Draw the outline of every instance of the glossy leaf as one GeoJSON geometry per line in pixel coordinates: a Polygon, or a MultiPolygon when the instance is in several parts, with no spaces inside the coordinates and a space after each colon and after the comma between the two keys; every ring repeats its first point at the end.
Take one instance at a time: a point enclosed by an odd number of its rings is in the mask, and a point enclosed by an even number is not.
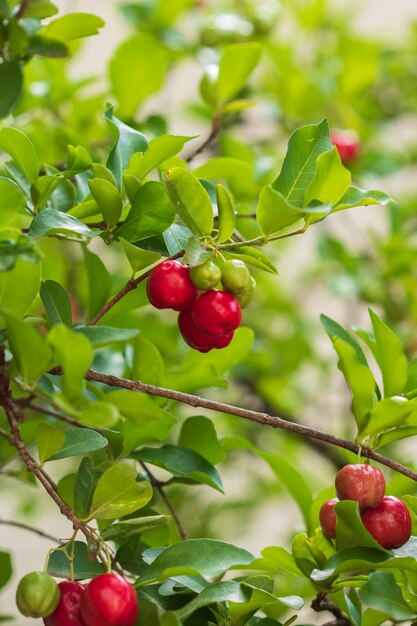
{"type": "Polygon", "coordinates": [[[15,359],[21,374],[26,383],[32,383],[39,379],[39,377],[47,371],[51,362],[52,353],[50,348],[45,340],[29,323],[22,321],[11,315],[8,314],[4,316],[6,321],[6,328],[10,349],[15,359]]]}
{"type": "Polygon", "coordinates": [[[95,313],[99,311],[106,302],[110,293],[111,285],[111,279],[106,267],[101,259],[99,255],[95,254],[86,247],[83,249],[88,285],[88,318],[91,319],[95,313]]]}
{"type": "Polygon", "coordinates": [[[49,23],[39,32],[43,35],[65,41],[69,41],[98,34],[100,29],[105,25],[104,21],[96,15],[85,13],[71,13],[57,18],[49,23]]]}
{"type": "Polygon", "coordinates": [[[40,264],[30,262],[18,258],[13,268],[9,271],[0,273],[0,306],[2,310],[18,317],[23,316],[28,310],[32,304],[38,292],[40,283],[40,264]]]}
{"type": "Polygon", "coordinates": [[[401,394],[407,382],[408,374],[408,364],[404,352],[403,344],[399,338],[374,312],[370,310],[370,315],[374,331],[376,343],[376,357],[381,370],[383,379],[385,396],[392,396],[401,394]]]}
{"type": "Polygon", "coordinates": [[[218,211],[218,239],[220,243],[227,241],[233,234],[235,227],[236,217],[232,199],[227,189],[219,183],[216,188],[216,192],[218,211]]]}
{"type": "Polygon", "coordinates": [[[194,137],[177,136],[173,135],[163,135],[153,139],[149,142],[149,146],[146,152],[142,153],[138,152],[133,155],[126,170],[126,174],[132,175],[142,180],[146,175],[165,161],[182,150],[185,144],[194,137]]]}
{"type": "Polygon", "coordinates": [[[132,207],[124,223],[117,231],[117,235],[130,242],[136,242],[153,236],[162,234],[173,223],[175,216],[175,210],[170,202],[164,187],[161,183],[151,181],[143,185],[136,194],[132,207]]]}
{"type": "Polygon", "coordinates": [[[39,460],[41,465],[62,448],[65,440],[65,435],[62,430],[47,423],[39,423],[37,430],[37,441],[39,460]]]}
{"type": "Polygon", "coordinates": [[[367,191],[351,186],[346,192],[335,207],[333,211],[339,211],[359,206],[364,206],[376,204],[385,205],[393,201],[391,197],[384,193],[379,191],[367,191]]]}
{"type": "Polygon", "coordinates": [[[48,337],[48,340],[55,350],[57,361],[63,369],[62,384],[62,389],[69,400],[78,398],[84,387],[84,377],[91,365],[93,356],[91,345],[87,338],[63,325],[56,324],[51,330],[48,337]]]}
{"type": "Polygon", "coordinates": [[[151,266],[161,259],[161,255],[158,253],[137,247],[124,239],[120,236],[120,242],[133,271],[135,273],[151,266]]]}
{"type": "Polygon", "coordinates": [[[413,620],[417,617],[417,613],[408,606],[404,599],[392,573],[388,572],[375,572],[370,575],[369,579],[360,590],[361,599],[369,606],[374,609],[387,613],[395,620],[405,621],[406,620],[413,620]]]}
{"type": "Polygon", "coordinates": [[[10,114],[10,113],[20,97],[23,87],[23,74],[20,63],[19,61],[11,61],[0,64],[0,84],[4,86],[0,93],[0,118],[3,118],[10,114]]]}
{"type": "Polygon", "coordinates": [[[106,180],[98,178],[89,180],[89,186],[92,194],[103,216],[104,221],[109,229],[112,229],[117,223],[120,217],[122,210],[122,197],[112,183],[106,180]]]}
{"type": "Polygon", "coordinates": [[[237,44],[227,47],[222,54],[219,64],[219,73],[217,81],[217,91],[218,97],[221,102],[226,102],[235,96],[243,88],[247,81],[249,76],[259,62],[262,52],[262,48],[260,44],[252,41],[251,43],[237,44]]]}
{"type": "Polygon", "coordinates": [[[210,199],[206,191],[198,179],[185,169],[181,168],[173,168],[163,175],[164,182],[170,199],[173,206],[186,226],[197,236],[209,235],[213,228],[213,212],[210,199]]]}
{"type": "Polygon", "coordinates": [[[95,237],[102,232],[97,229],[92,229],[74,217],[56,210],[47,208],[35,216],[30,227],[29,234],[35,239],[40,238],[48,234],[57,233],[64,233],[82,235],[91,238],[95,237]]]}
{"type": "Polygon", "coordinates": [[[71,303],[68,295],[64,288],[58,283],[52,280],[48,280],[41,283],[40,294],[45,309],[52,324],[64,324],[71,327],[72,323],[71,303]]]}
{"type": "Polygon", "coordinates": [[[75,326],[73,330],[87,337],[93,347],[101,347],[109,344],[128,341],[139,334],[140,330],[134,328],[130,329],[120,328],[116,328],[102,325],[96,326],[80,326],[75,326]]]}
{"type": "Polygon", "coordinates": [[[33,144],[27,136],[21,131],[15,128],[5,127],[0,130],[0,149],[7,153],[19,167],[24,174],[29,183],[34,183],[38,177],[39,173],[40,165],[37,153],[33,144]]]}
{"type": "Polygon", "coordinates": [[[61,448],[46,460],[52,461],[80,455],[95,451],[103,448],[107,446],[108,442],[106,438],[96,431],[85,428],[71,428],[65,431],[65,440],[61,448]]]}
{"type": "Polygon", "coordinates": [[[202,416],[195,416],[189,418],[183,423],[179,439],[180,446],[193,450],[206,459],[210,463],[215,465],[225,460],[226,455],[224,450],[219,443],[213,423],[209,418],[202,416]]]}
{"type": "Polygon", "coordinates": [[[126,542],[135,536],[164,525],[168,523],[171,518],[167,515],[153,515],[124,520],[113,524],[101,533],[103,539],[116,541],[120,544],[126,542]]]}
{"type": "Polygon", "coordinates": [[[247,246],[239,246],[230,250],[224,254],[226,258],[234,258],[239,259],[250,265],[252,265],[273,274],[279,274],[273,262],[262,252],[259,249],[247,246]]]}
{"type": "Polygon", "coordinates": [[[334,206],[340,200],[348,188],[351,181],[351,174],[349,170],[343,166],[337,148],[333,147],[332,149],[319,155],[316,162],[317,167],[315,177],[306,192],[304,202],[305,206],[310,205],[314,200],[322,203],[330,203],[334,206]]]}
{"type": "Polygon", "coordinates": [[[89,457],[84,457],[81,462],[77,473],[74,491],[74,512],[82,519],[87,517],[91,508],[94,492],[99,480],[104,473],[111,465],[110,463],[102,463],[96,466],[89,457]]]}
{"type": "MultiPolygon", "coordinates": [[[[93,578],[105,572],[104,566],[96,560],[90,560],[87,550],[87,543],[76,540],[73,545],[74,553],[73,568],[75,580],[81,580],[93,578]]],[[[66,554],[60,550],[54,550],[49,558],[47,571],[52,576],[69,580],[71,578],[70,563],[66,554]]],[[[71,543],[62,545],[68,550],[72,550],[71,543]]],[[[71,551],[67,554],[71,555],[71,551]]]]}

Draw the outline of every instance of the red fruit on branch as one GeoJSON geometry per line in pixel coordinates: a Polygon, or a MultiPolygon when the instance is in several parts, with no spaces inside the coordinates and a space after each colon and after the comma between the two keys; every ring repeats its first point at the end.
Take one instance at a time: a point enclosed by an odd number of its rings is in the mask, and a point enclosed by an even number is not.
{"type": "Polygon", "coordinates": [[[383,548],[388,549],[398,548],[405,544],[411,536],[412,522],[409,511],[405,504],[398,498],[391,496],[385,496],[377,507],[370,509],[361,512],[361,518],[365,527],[373,537],[383,548]]]}
{"type": "Polygon", "coordinates": [[[344,164],[348,164],[354,161],[358,158],[360,151],[360,142],[358,134],[352,130],[335,130],[331,132],[330,137],[333,144],[337,149],[341,159],[344,164]]]}
{"type": "Polygon", "coordinates": [[[207,352],[214,348],[220,349],[229,345],[233,338],[233,332],[217,337],[208,335],[199,329],[194,322],[191,312],[187,311],[188,312],[181,312],[178,319],[178,323],[180,331],[185,342],[194,349],[195,349],[201,352],[207,352]]]}
{"type": "Polygon", "coordinates": [[[324,502],[320,509],[319,517],[320,525],[325,535],[330,539],[335,538],[336,534],[336,513],[334,507],[340,501],[336,498],[328,500],[324,502]]]}
{"type": "Polygon", "coordinates": [[[129,582],[118,574],[111,573],[99,575],[89,583],[81,599],[81,605],[80,610],[82,619],[86,626],[133,626],[137,620],[138,614],[138,602],[135,590],[129,582]]]}
{"type": "Polygon", "coordinates": [[[172,309],[178,311],[184,311],[190,309],[198,294],[197,290],[190,278],[190,268],[186,265],[174,260],[166,260],[154,268],[149,276],[147,283],[147,294],[150,301],[153,306],[159,309],[172,309]]]}
{"type": "Polygon", "coordinates": [[[202,294],[194,303],[191,310],[193,319],[197,327],[205,333],[214,336],[219,336],[224,335],[233,331],[239,326],[241,319],[241,308],[236,298],[228,292],[217,290],[211,290],[202,294]]]}
{"type": "Polygon", "coordinates": [[[361,509],[369,508],[377,506],[381,501],[385,493],[385,480],[381,471],[374,467],[368,464],[349,464],[342,468],[338,473],[336,477],[335,484],[337,496],[341,500],[353,500],[358,502],[361,509]]]}
{"type": "Polygon", "coordinates": [[[43,620],[45,625],[46,626],[85,626],[81,618],[80,607],[81,598],[85,590],[85,586],[78,582],[65,580],[57,585],[60,591],[60,602],[51,616],[43,620]]]}

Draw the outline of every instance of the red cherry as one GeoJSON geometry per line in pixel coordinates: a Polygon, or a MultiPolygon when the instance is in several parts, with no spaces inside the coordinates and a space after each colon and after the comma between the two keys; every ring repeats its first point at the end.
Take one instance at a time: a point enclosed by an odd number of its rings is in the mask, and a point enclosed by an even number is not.
{"type": "Polygon", "coordinates": [[[81,598],[85,590],[85,586],[78,582],[66,580],[58,584],[60,595],[59,603],[52,615],[44,619],[45,626],[85,626],[81,618],[80,607],[81,598]]]}
{"type": "Polygon", "coordinates": [[[382,472],[378,469],[368,464],[349,464],[342,468],[338,473],[336,477],[335,484],[337,496],[341,500],[353,500],[358,502],[361,509],[369,508],[377,506],[381,501],[384,496],[385,490],[385,481],[382,472]]]}
{"type": "Polygon", "coordinates": [[[331,132],[330,137],[333,144],[337,149],[341,159],[344,164],[348,164],[354,161],[358,158],[360,150],[360,143],[358,134],[352,130],[335,130],[331,132]]]}
{"type": "Polygon", "coordinates": [[[334,507],[340,501],[336,498],[330,499],[323,503],[320,510],[319,517],[320,524],[323,531],[326,536],[330,539],[335,538],[336,534],[336,513],[334,507]]]}
{"type": "Polygon", "coordinates": [[[398,498],[391,496],[385,496],[377,507],[370,509],[361,512],[362,521],[365,527],[373,537],[383,548],[388,549],[398,548],[405,544],[411,536],[412,522],[409,511],[405,504],[398,498]]]}
{"type": "Polygon", "coordinates": [[[199,329],[194,322],[191,312],[187,311],[188,312],[181,312],[178,319],[179,328],[185,342],[193,348],[202,352],[207,352],[214,348],[223,348],[230,344],[233,338],[233,332],[227,334],[222,336],[216,337],[208,335],[199,329]]]}
{"type": "Polygon", "coordinates": [[[137,620],[138,614],[138,601],[136,593],[132,585],[125,579],[117,574],[112,573],[99,575],[91,581],[87,587],[81,600],[81,615],[86,626],[133,626],[137,620]]]}
{"type": "Polygon", "coordinates": [[[233,331],[239,326],[241,319],[241,308],[236,298],[231,294],[225,291],[213,290],[209,290],[198,297],[192,307],[192,315],[195,323],[201,330],[209,335],[217,336],[224,335],[233,331]]]}
{"type": "Polygon", "coordinates": [[[190,268],[186,265],[174,260],[166,260],[153,269],[147,281],[147,294],[150,301],[153,306],[159,309],[164,309],[168,308],[178,311],[184,311],[190,309],[198,294],[197,290],[190,278],[190,268]]]}

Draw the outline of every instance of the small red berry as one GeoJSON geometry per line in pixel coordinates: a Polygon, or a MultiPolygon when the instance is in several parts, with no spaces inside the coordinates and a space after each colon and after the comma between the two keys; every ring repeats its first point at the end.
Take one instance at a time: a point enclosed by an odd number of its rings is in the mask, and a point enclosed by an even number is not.
{"type": "Polygon", "coordinates": [[[201,330],[209,335],[217,336],[224,335],[233,331],[239,326],[241,319],[241,308],[236,298],[226,291],[215,290],[211,290],[200,295],[193,305],[192,310],[192,315],[195,323],[201,330]]]}
{"type": "Polygon", "coordinates": [[[190,278],[190,268],[186,265],[174,260],[166,260],[155,267],[152,271],[147,282],[147,294],[150,301],[153,306],[159,309],[164,309],[169,308],[178,311],[189,310],[198,294],[197,290],[190,278]]]}
{"type": "Polygon", "coordinates": [[[59,603],[52,615],[43,620],[45,625],[46,626],[85,626],[81,618],[80,607],[81,598],[85,590],[85,586],[78,582],[66,580],[58,584],[60,595],[59,603]]]}
{"type": "Polygon", "coordinates": [[[383,548],[388,549],[398,548],[405,544],[410,538],[412,529],[412,520],[408,509],[404,503],[398,498],[391,496],[385,496],[377,507],[370,509],[361,512],[362,521],[365,527],[373,537],[383,548]]]}
{"type": "Polygon", "coordinates": [[[344,164],[348,164],[354,161],[358,158],[360,151],[360,142],[358,134],[352,130],[335,130],[331,132],[330,137],[333,144],[337,149],[341,159],[344,164]]]}
{"type": "Polygon", "coordinates": [[[385,480],[382,472],[378,469],[368,464],[350,464],[343,467],[338,473],[335,480],[336,493],[340,500],[353,500],[358,502],[361,509],[369,508],[377,506],[381,501],[385,493],[385,480]]]}
{"type": "Polygon", "coordinates": [[[178,319],[179,328],[185,342],[193,348],[201,352],[207,352],[214,348],[223,348],[229,345],[233,338],[233,332],[217,337],[208,335],[199,329],[194,322],[191,312],[187,311],[188,312],[181,312],[178,319]]]}
{"type": "Polygon", "coordinates": [[[85,591],[81,599],[81,616],[86,626],[134,626],[138,616],[138,599],[134,588],[127,580],[117,574],[112,573],[99,575],[90,582],[85,591]]]}
{"type": "Polygon", "coordinates": [[[336,535],[336,520],[337,522],[336,513],[334,507],[340,501],[336,498],[330,499],[323,503],[320,510],[319,517],[320,524],[323,531],[326,536],[330,539],[334,539],[336,535]]]}

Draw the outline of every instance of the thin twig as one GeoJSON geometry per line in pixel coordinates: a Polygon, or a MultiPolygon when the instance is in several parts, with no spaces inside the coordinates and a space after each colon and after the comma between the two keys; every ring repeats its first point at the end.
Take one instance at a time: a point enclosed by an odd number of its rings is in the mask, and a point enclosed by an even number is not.
{"type": "MultiPolygon", "coordinates": [[[[104,374],[90,369],[84,377],[88,380],[98,382],[111,386],[149,394],[155,396],[181,402],[190,406],[208,409],[239,417],[264,425],[288,431],[339,447],[373,460],[394,470],[417,482],[417,472],[395,461],[359,444],[319,430],[275,416],[200,397],[195,395],[114,376],[115,375],[104,374]]],[[[58,375],[62,374],[61,368],[55,368],[49,373],[58,375]]]]}
{"type": "Polygon", "coordinates": [[[149,477],[151,484],[156,488],[171,514],[175,522],[178,529],[180,535],[183,540],[187,540],[188,536],[186,531],[181,521],[175,508],[166,494],[164,490],[164,484],[155,477],[144,462],[140,461],[140,464],[149,477]]]}
{"type": "Polygon", "coordinates": [[[15,17],[16,20],[18,20],[24,17],[24,15],[27,9],[29,4],[29,0],[22,0],[22,1],[19,8],[14,17],[15,17]]]}
{"type": "MultiPolygon", "coordinates": [[[[101,310],[97,312],[89,322],[88,325],[94,325],[113,307],[128,293],[136,288],[138,284],[145,280],[148,277],[152,270],[149,270],[138,277],[134,279],[129,280],[127,284],[109,301],[107,302],[101,310]]],[[[186,251],[182,250],[168,258],[174,260],[183,256],[186,251]]]]}
{"type": "Polygon", "coordinates": [[[0,520],[0,525],[5,525],[18,528],[29,531],[38,535],[43,538],[47,539],[56,543],[59,544],[62,542],[59,539],[49,534],[44,532],[45,531],[30,526],[19,522],[1,519],[0,520]]]}
{"type": "Polygon", "coordinates": [[[216,115],[213,117],[211,131],[209,135],[205,141],[193,152],[189,156],[185,158],[186,163],[190,163],[200,154],[205,151],[205,149],[211,145],[219,135],[221,129],[220,120],[220,115],[216,115]]]}
{"type": "Polygon", "coordinates": [[[99,432],[103,429],[95,428],[91,428],[75,420],[55,411],[40,405],[35,404],[31,402],[29,402],[24,405],[28,408],[45,414],[51,416],[72,426],[80,428],[85,428],[99,432]]]}
{"type": "Polygon", "coordinates": [[[336,619],[330,622],[329,622],[327,626],[352,626],[350,621],[336,604],[328,599],[326,594],[322,592],[319,592],[312,602],[311,606],[315,612],[329,611],[336,619]]]}

